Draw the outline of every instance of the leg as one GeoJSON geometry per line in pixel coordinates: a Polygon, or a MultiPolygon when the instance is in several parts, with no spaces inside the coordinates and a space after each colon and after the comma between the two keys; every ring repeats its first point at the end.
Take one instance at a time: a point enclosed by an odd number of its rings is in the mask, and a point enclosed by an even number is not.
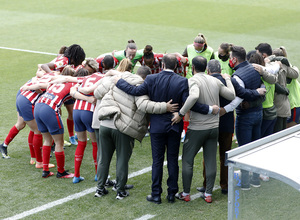
{"type": "Polygon", "coordinates": [[[155,198],[156,197],[160,197],[162,190],[161,186],[163,173],[163,165],[165,149],[167,142],[167,137],[166,133],[151,133],[150,136],[151,140],[152,156],[153,163],[152,164],[152,191],[151,196],[155,198]]]}

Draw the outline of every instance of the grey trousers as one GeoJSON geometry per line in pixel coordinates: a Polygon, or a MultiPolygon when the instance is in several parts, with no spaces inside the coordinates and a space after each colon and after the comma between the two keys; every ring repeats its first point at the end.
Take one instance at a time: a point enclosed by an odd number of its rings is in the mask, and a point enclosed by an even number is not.
{"type": "Polygon", "coordinates": [[[99,130],[99,139],[98,156],[97,154],[98,162],[97,176],[98,178],[98,188],[102,189],[105,185],[109,172],[110,163],[115,150],[116,152],[116,161],[117,159],[116,166],[116,187],[118,192],[125,191],[124,187],[127,182],[128,176],[128,165],[132,152],[134,145],[134,139],[127,135],[120,132],[120,131],[103,126],[101,126],[99,130]]]}
{"type": "Polygon", "coordinates": [[[194,130],[188,129],[186,134],[186,138],[183,146],[182,163],[182,171],[183,191],[186,193],[190,193],[190,189],[193,175],[193,171],[194,159],[201,147],[203,147],[203,153],[205,165],[206,181],[206,193],[212,194],[212,192],[216,176],[216,157],[217,149],[218,131],[218,127],[213,129],[203,130],[194,130]]]}

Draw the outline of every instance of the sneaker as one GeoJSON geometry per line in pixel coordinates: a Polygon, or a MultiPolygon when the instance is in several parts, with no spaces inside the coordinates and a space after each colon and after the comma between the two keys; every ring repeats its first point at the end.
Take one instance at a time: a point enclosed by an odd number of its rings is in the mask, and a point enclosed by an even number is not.
{"type": "Polygon", "coordinates": [[[118,192],[116,198],[116,199],[121,200],[124,198],[129,196],[129,192],[127,191],[120,191],[122,192],[118,192]]]}
{"type": "Polygon", "coordinates": [[[241,190],[242,190],[246,191],[251,189],[250,186],[250,184],[242,184],[241,186],[241,190]]]}
{"type": "MultiPolygon", "coordinates": [[[[126,184],[124,187],[125,191],[127,189],[132,189],[134,186],[130,184],[126,184]]],[[[113,191],[117,191],[116,185],[115,183],[112,189],[113,191]]]]}
{"type": "Polygon", "coordinates": [[[265,182],[268,182],[269,180],[269,176],[264,175],[260,174],[260,179],[265,182]]]}
{"type": "Polygon", "coordinates": [[[47,171],[43,171],[42,178],[46,178],[50,176],[53,176],[55,174],[53,172],[47,171]]]}
{"type": "Polygon", "coordinates": [[[64,147],[68,147],[71,146],[71,143],[65,140],[64,141],[64,147]]]}
{"type": "Polygon", "coordinates": [[[108,194],[108,190],[104,187],[103,189],[99,189],[97,186],[96,192],[94,196],[95,197],[101,197],[107,194],[108,194]]]}
{"type": "Polygon", "coordinates": [[[251,186],[257,188],[261,186],[260,184],[260,180],[258,179],[255,180],[251,179],[250,184],[251,186]]]}
{"type": "Polygon", "coordinates": [[[190,197],[190,195],[183,196],[183,194],[182,196],[183,192],[179,193],[176,193],[175,196],[176,198],[183,201],[188,202],[191,200],[190,197]]]}
{"type": "Polygon", "coordinates": [[[206,190],[206,188],[204,187],[197,187],[197,190],[200,192],[204,193],[206,190]]]}
{"type": "Polygon", "coordinates": [[[109,186],[107,187],[114,186],[116,183],[117,182],[109,179],[108,179],[107,180],[105,184],[105,186],[109,186]]]}
{"type": "Polygon", "coordinates": [[[74,136],[74,137],[77,142],[78,138],[77,133],[76,132],[74,136]]]}
{"type": "Polygon", "coordinates": [[[73,136],[69,138],[71,144],[74,145],[78,145],[78,142],[76,141],[74,136],[73,136]]]}
{"type": "Polygon", "coordinates": [[[205,196],[204,192],[203,194],[200,195],[200,197],[204,199],[207,203],[212,203],[212,196],[205,196]]]}
{"type": "Polygon", "coordinates": [[[74,185],[75,184],[80,182],[84,180],[84,177],[79,176],[81,177],[75,177],[74,175],[73,180],[74,185]]]}
{"type": "MultiPolygon", "coordinates": [[[[42,163],[38,163],[38,161],[35,165],[36,168],[38,169],[42,169],[43,168],[43,164],[42,163]]],[[[48,167],[49,168],[53,168],[56,166],[54,164],[50,164],[49,162],[48,167]]]]}
{"type": "Polygon", "coordinates": [[[0,150],[3,158],[6,159],[10,159],[10,157],[7,152],[7,145],[6,148],[3,144],[3,142],[0,146],[0,150]]]}
{"type": "Polygon", "coordinates": [[[62,172],[64,173],[57,172],[56,177],[59,178],[73,178],[74,176],[74,174],[73,173],[69,173],[66,171],[62,172]]]}
{"type": "Polygon", "coordinates": [[[30,161],[30,165],[35,165],[36,163],[35,159],[31,158],[30,161]]]}

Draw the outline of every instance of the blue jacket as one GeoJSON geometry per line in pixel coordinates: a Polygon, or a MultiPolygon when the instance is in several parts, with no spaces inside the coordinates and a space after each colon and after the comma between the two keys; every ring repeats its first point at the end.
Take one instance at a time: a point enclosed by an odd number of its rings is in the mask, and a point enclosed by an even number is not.
{"type": "MultiPolygon", "coordinates": [[[[163,71],[157,74],[152,74],[147,76],[143,84],[136,86],[131,85],[121,78],[116,85],[118,88],[131,95],[137,96],[144,95],[148,95],[151,100],[157,102],[169,102],[172,98],[173,102],[171,103],[178,103],[180,109],[187,98],[189,94],[188,80],[185,78],[174,73],[170,71],[163,71]]],[[[173,114],[169,112],[162,114],[150,114],[150,133],[165,133],[173,130],[181,133],[183,128],[183,121],[177,124],[171,125],[171,121],[173,114]]],[[[203,114],[207,114],[209,109],[208,105],[203,105],[198,103],[191,109],[203,114]]]]}

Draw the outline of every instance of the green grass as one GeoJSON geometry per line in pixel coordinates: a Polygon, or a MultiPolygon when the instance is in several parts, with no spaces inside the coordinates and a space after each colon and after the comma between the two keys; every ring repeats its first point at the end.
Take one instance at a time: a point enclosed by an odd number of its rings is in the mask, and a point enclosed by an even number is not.
{"type": "MultiPolygon", "coordinates": [[[[131,0],[126,1],[116,0],[90,1],[68,0],[64,1],[12,0],[8,1],[0,0],[0,26],[1,30],[0,47],[7,47],[54,53],[63,45],[80,44],[85,50],[87,57],[94,57],[107,52],[124,49],[128,39],[134,39],[140,49],[150,43],[156,52],[182,52],[198,33],[202,32],[207,38],[208,44],[216,50],[223,41],[245,46],[246,50],[251,50],[261,42],[268,42],[275,48],[283,45],[287,48],[290,61],[295,65],[299,65],[298,54],[300,50],[299,38],[300,34],[300,2],[295,0],[286,1],[272,0],[249,1],[227,0],[222,1],[164,0],[143,1],[131,0]]],[[[165,200],[167,171],[165,167],[163,185],[163,201],[162,205],[149,204],[145,199],[151,190],[151,172],[129,179],[129,183],[136,185],[130,192],[130,196],[122,201],[117,201],[112,190],[105,198],[94,198],[92,193],[28,217],[24,219],[133,219],[148,214],[155,215],[154,219],[227,219],[227,197],[221,194],[220,189],[213,193],[213,204],[206,204],[201,198],[187,203],[178,201],[174,204],[168,204],[165,200]]],[[[86,180],[74,186],[70,180],[61,180],[54,177],[41,179],[41,171],[29,165],[30,158],[27,143],[28,128],[26,127],[13,141],[9,147],[10,160],[0,159],[0,218],[9,217],[96,186],[93,180],[95,174],[92,159],[92,147],[89,143],[84,156],[81,173],[86,180]]],[[[5,138],[9,130],[16,122],[15,96],[19,88],[35,74],[37,64],[49,62],[53,56],[0,49],[0,74],[1,78],[0,95],[1,99],[0,114],[0,141],[5,138]]],[[[130,163],[130,173],[151,166],[151,152],[149,138],[145,138],[141,146],[137,141],[130,163]]],[[[202,152],[196,157],[191,194],[197,194],[196,187],[202,185],[202,152]]],[[[74,171],[74,158],[75,146],[65,148],[66,158],[66,168],[74,171]]],[[[110,173],[115,179],[115,158],[111,165],[110,173]]],[[[67,114],[63,107],[63,122],[67,114]]],[[[178,181],[182,190],[181,174],[178,181]]],[[[217,186],[219,180],[218,175],[216,181],[217,186]]],[[[54,157],[50,160],[55,163],[54,157]]]]}

